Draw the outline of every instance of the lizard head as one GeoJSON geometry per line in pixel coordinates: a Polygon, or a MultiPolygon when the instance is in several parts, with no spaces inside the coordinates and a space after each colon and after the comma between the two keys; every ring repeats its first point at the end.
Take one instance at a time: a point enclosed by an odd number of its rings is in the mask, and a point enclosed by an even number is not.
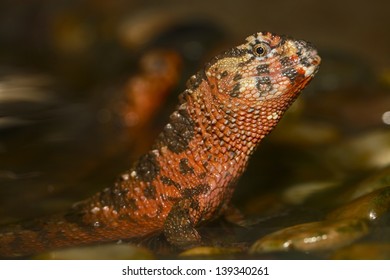
{"type": "MultiPolygon", "coordinates": [[[[248,117],[248,112],[261,118],[262,123],[271,130],[289,106],[317,72],[321,60],[315,49],[310,43],[285,36],[281,36],[266,32],[259,32],[247,38],[245,43],[229,50],[215,57],[204,69],[206,78],[215,98],[219,99],[223,107],[227,107],[238,115],[245,109],[248,117]]],[[[269,131],[265,128],[264,135],[269,131]]]]}

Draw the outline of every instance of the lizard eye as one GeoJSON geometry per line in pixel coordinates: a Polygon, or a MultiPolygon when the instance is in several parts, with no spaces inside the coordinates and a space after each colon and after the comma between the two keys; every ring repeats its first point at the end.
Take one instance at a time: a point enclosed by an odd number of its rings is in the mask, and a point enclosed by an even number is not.
{"type": "Polygon", "coordinates": [[[258,43],[260,44],[256,44],[253,48],[253,52],[256,56],[263,57],[267,55],[270,51],[270,46],[264,43],[258,43]]]}

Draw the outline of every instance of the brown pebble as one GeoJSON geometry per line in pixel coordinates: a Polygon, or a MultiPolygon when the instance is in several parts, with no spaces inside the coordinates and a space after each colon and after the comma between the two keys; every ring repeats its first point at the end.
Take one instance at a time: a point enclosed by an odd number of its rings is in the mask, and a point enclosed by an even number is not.
{"type": "Polygon", "coordinates": [[[390,185],[389,187],[383,188],[358,198],[336,209],[327,215],[327,219],[331,220],[334,219],[350,219],[348,218],[367,219],[373,221],[377,219],[386,213],[390,212],[390,185]]]}
{"type": "Polygon", "coordinates": [[[363,219],[342,219],[344,220],[316,222],[301,224],[286,228],[276,232],[269,234],[255,242],[251,247],[249,253],[261,253],[275,251],[286,251],[290,250],[309,251],[313,251],[332,250],[340,247],[345,246],[362,237],[368,233],[369,229],[367,221],[363,219]]]}

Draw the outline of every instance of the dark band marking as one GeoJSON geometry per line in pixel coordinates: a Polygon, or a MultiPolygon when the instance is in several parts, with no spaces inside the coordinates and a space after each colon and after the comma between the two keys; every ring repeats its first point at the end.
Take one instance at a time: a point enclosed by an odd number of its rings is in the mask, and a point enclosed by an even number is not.
{"type": "Polygon", "coordinates": [[[236,83],[235,85],[229,94],[232,97],[238,97],[240,92],[240,90],[239,92],[241,86],[240,83],[236,83]]]}
{"type": "Polygon", "coordinates": [[[242,75],[238,73],[238,74],[235,75],[233,79],[233,81],[237,81],[241,79],[242,79],[242,75]]]}
{"type": "Polygon", "coordinates": [[[282,75],[288,78],[289,78],[289,80],[293,83],[296,79],[298,75],[298,71],[297,73],[296,69],[292,68],[288,68],[283,70],[282,71],[282,75]]]}
{"type": "Polygon", "coordinates": [[[194,173],[194,169],[188,165],[188,160],[187,158],[183,158],[181,159],[180,160],[179,165],[179,169],[180,173],[184,175],[188,174],[192,174],[194,173]]]}
{"type": "Polygon", "coordinates": [[[160,200],[163,201],[169,201],[174,203],[178,201],[181,198],[179,197],[170,196],[168,195],[163,193],[161,194],[160,195],[160,200]]]}
{"type": "Polygon", "coordinates": [[[228,71],[223,71],[221,74],[222,79],[223,78],[227,76],[228,75],[228,71]]]}
{"type": "Polygon", "coordinates": [[[303,57],[300,59],[300,63],[304,66],[309,67],[313,64],[311,63],[310,63],[307,57],[303,57]]]}
{"type": "Polygon", "coordinates": [[[250,53],[250,51],[246,49],[230,48],[232,49],[230,49],[226,51],[221,55],[216,56],[217,58],[232,57],[239,57],[244,55],[250,53]]]}
{"type": "Polygon", "coordinates": [[[284,57],[280,59],[280,62],[282,66],[287,67],[291,67],[293,63],[292,62],[290,58],[288,57],[284,57]]]}
{"type": "Polygon", "coordinates": [[[203,194],[210,190],[210,186],[207,184],[201,184],[191,188],[186,188],[181,191],[182,196],[185,198],[196,198],[197,195],[203,194]]]}
{"type": "Polygon", "coordinates": [[[267,84],[265,85],[271,84],[271,79],[267,76],[260,76],[259,78],[258,76],[257,83],[260,84],[267,84]]]}
{"type": "Polygon", "coordinates": [[[269,65],[267,64],[260,64],[262,65],[258,65],[256,68],[258,74],[260,75],[265,74],[269,74],[269,65]]]}
{"type": "Polygon", "coordinates": [[[194,122],[185,110],[181,110],[173,113],[170,118],[170,124],[166,125],[163,131],[158,138],[157,145],[167,146],[169,150],[177,154],[182,152],[186,150],[190,141],[191,141],[194,136],[195,131],[194,126],[194,122]]]}
{"type": "Polygon", "coordinates": [[[191,199],[190,208],[192,210],[198,211],[200,210],[200,206],[198,201],[194,199],[191,199]]]}
{"type": "Polygon", "coordinates": [[[99,193],[98,199],[97,199],[101,205],[105,206],[109,206],[114,210],[118,211],[123,208],[127,206],[128,202],[127,198],[128,192],[128,191],[129,190],[116,187],[114,188],[108,188],[103,191],[99,193]]]}
{"type": "Polygon", "coordinates": [[[160,167],[156,156],[157,155],[152,152],[148,152],[148,153],[142,156],[138,161],[135,166],[135,170],[137,174],[137,178],[142,181],[146,182],[150,182],[154,180],[158,174],[160,170],[160,167]]]}
{"type": "Polygon", "coordinates": [[[148,184],[144,189],[143,191],[144,195],[147,199],[151,199],[155,200],[156,198],[156,192],[157,194],[156,187],[154,185],[148,184]]]}
{"type": "Polygon", "coordinates": [[[174,186],[176,189],[181,190],[182,188],[180,184],[165,176],[161,176],[160,179],[163,184],[170,186],[174,186]]]}
{"type": "Polygon", "coordinates": [[[257,89],[260,91],[260,94],[266,92],[270,91],[272,88],[272,84],[271,79],[267,76],[262,76],[258,77],[256,84],[257,89]]]}
{"type": "Polygon", "coordinates": [[[127,205],[129,209],[133,211],[137,211],[139,209],[137,204],[137,200],[134,198],[129,198],[128,201],[128,205],[127,205]]]}

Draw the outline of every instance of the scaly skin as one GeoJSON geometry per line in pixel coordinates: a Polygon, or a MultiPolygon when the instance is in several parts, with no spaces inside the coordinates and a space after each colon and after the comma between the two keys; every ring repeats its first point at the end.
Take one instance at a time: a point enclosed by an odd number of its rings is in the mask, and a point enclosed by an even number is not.
{"type": "Polygon", "coordinates": [[[284,113],[317,71],[320,61],[315,49],[308,43],[290,38],[269,33],[257,33],[247,38],[245,43],[217,56],[200,71],[189,79],[186,90],[181,94],[179,105],[153,146],[152,150],[142,156],[128,172],[124,173],[115,185],[74,206],[67,214],[7,227],[0,232],[0,255],[7,257],[28,255],[51,249],[92,243],[144,237],[163,232],[169,242],[179,247],[187,247],[199,243],[201,239],[195,228],[200,224],[215,218],[224,212],[233,192],[233,186],[244,170],[250,156],[263,138],[273,129],[284,113]]]}

